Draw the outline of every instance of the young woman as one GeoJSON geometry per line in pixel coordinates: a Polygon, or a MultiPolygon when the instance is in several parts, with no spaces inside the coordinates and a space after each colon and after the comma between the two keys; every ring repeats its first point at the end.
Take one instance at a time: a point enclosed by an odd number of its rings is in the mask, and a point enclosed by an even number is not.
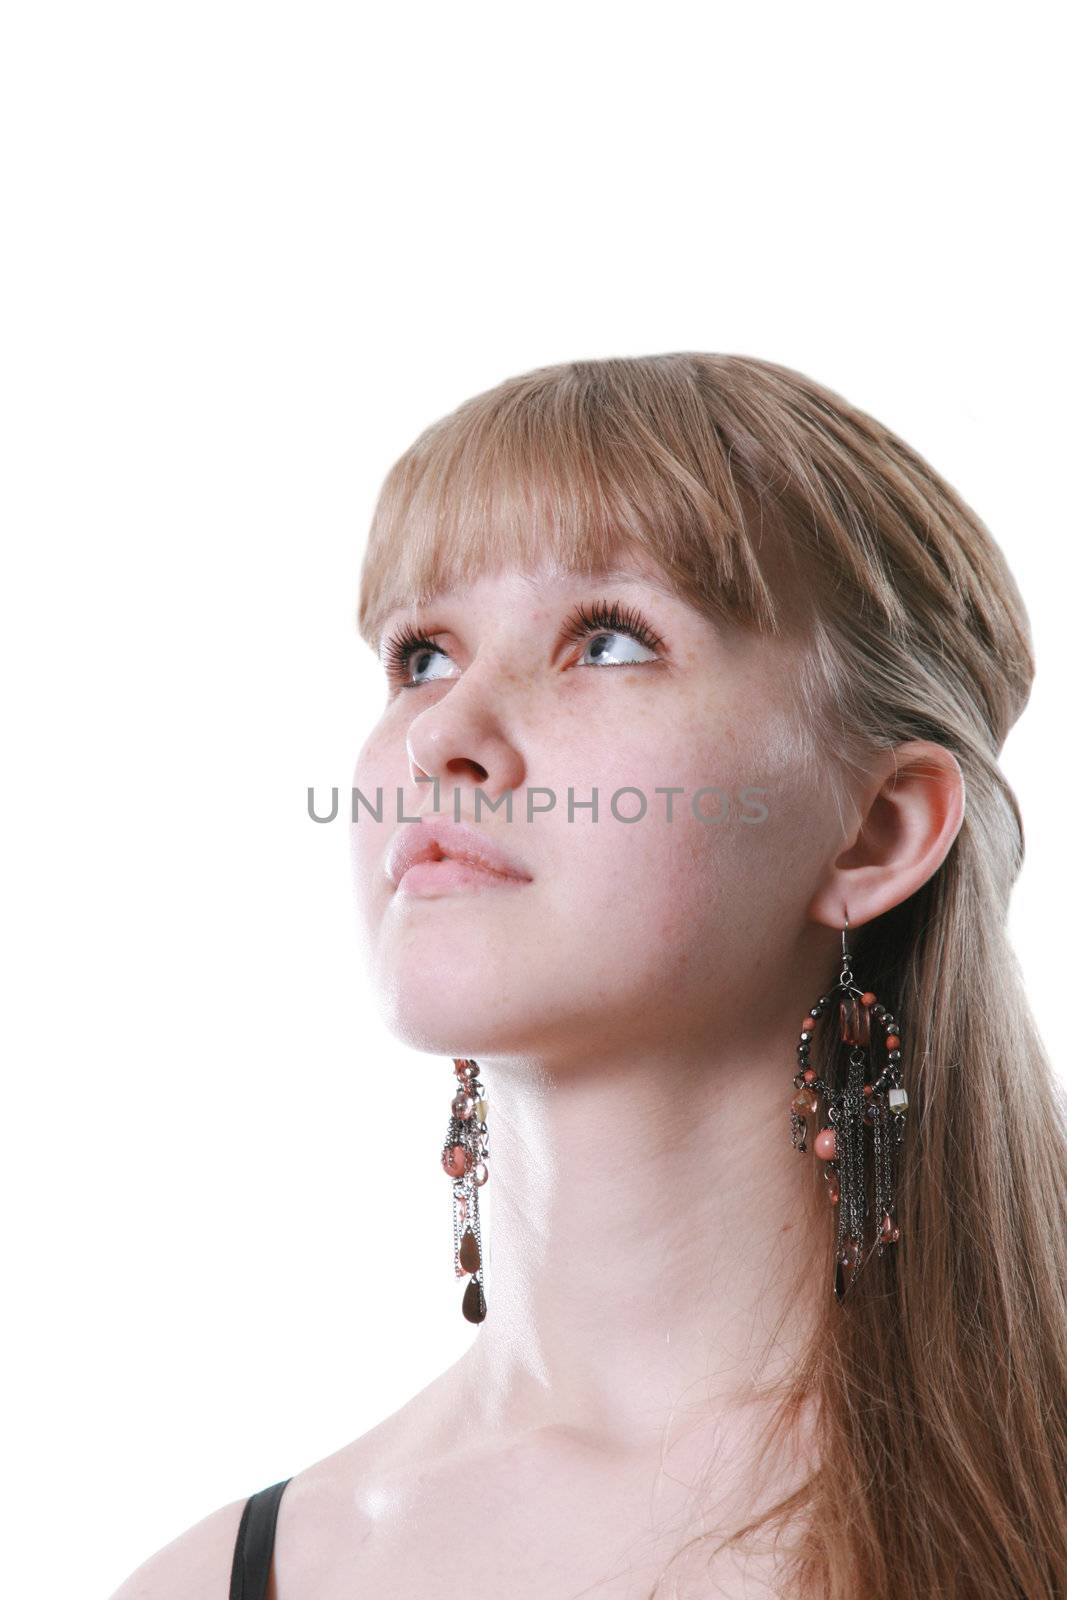
{"type": "Polygon", "coordinates": [[[1006,905],[1023,857],[1022,821],[996,758],[1029,693],[1034,667],[1025,608],[997,545],[948,483],[889,430],[802,374],[754,358],[679,354],[549,366],[501,384],[426,430],[388,475],[365,556],[359,623],[388,676],[388,703],[361,750],[354,784],[368,803],[352,831],[364,915],[387,1020],[411,1046],[444,1057],[455,1098],[442,1161],[453,1192],[463,1308],[480,1329],[467,1354],[393,1416],[337,1454],[209,1517],[154,1557],[118,1592],[122,1600],[182,1600],[200,1594],[327,1600],[468,1592],[492,1597],[827,1596],[834,1600],[1051,1599],[1067,1592],[1067,1147],[1064,1112],[1005,936],[1006,905]],[[485,1265],[477,1200],[491,1171],[492,1263],[485,1265]]]}

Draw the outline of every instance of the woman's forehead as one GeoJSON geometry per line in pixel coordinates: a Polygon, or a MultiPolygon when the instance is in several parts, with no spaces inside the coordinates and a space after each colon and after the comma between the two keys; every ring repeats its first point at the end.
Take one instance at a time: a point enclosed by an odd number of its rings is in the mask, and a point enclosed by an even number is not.
{"type": "Polygon", "coordinates": [[[461,594],[483,578],[508,577],[532,595],[552,593],[552,587],[581,582],[639,582],[669,597],[684,599],[701,612],[777,630],[775,601],[760,573],[760,563],[742,535],[718,525],[686,526],[675,524],[658,531],[636,519],[631,527],[623,515],[579,522],[562,516],[544,521],[531,514],[481,522],[468,506],[472,522],[457,530],[430,516],[398,518],[388,503],[364,564],[358,622],[362,637],[376,650],[397,617],[461,594]]]}
{"type": "Polygon", "coordinates": [[[490,570],[468,577],[444,582],[427,591],[394,597],[389,613],[383,619],[385,623],[400,612],[423,609],[444,600],[462,600],[479,584],[508,584],[533,601],[592,582],[604,585],[639,585],[653,589],[668,598],[681,599],[680,592],[665,573],[649,559],[636,555],[622,557],[609,563],[599,562],[584,566],[547,559],[533,567],[523,568],[510,567],[490,570]]]}

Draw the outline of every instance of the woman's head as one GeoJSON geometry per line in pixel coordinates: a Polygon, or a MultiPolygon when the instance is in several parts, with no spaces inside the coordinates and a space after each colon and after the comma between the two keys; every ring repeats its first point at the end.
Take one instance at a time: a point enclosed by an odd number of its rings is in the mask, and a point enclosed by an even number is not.
{"type": "MultiPolygon", "coordinates": [[[[393,1024],[414,1043],[449,1056],[580,1048],[582,1029],[617,1028],[629,1046],[766,1027],[801,977],[804,1003],[835,978],[836,935],[847,906],[854,969],[904,1023],[910,1108],[896,1201],[902,1243],[870,1263],[841,1307],[831,1299],[783,1388],[766,1445],[818,1407],[820,1462],[802,1488],[724,1542],[734,1545],[771,1524],[802,1534],[789,1553],[796,1593],[825,1596],[1050,1595],[1067,1583],[1067,1141],[1063,1108],[1005,934],[1007,902],[1024,855],[1020,814],[996,759],[1028,696],[1034,666],[1025,606],[987,528],[940,475],[888,429],[803,375],[755,358],[678,354],[551,366],[507,381],[430,427],[392,468],[379,499],[364,566],[359,626],[374,646],[391,637],[395,689],[359,757],[357,786],[384,794],[383,820],[353,829],[366,915],[393,1024]],[[381,870],[399,785],[408,817],[431,808],[424,775],[439,778],[445,818],[516,789],[515,822],[484,810],[479,824],[527,869],[530,881],[405,905],[381,870]],[[648,815],[625,824],[604,803],[625,786],[646,792],[648,815]],[[687,805],[689,788],[723,791],[724,821],[701,821],[687,805]],[[555,791],[554,808],[526,822],[527,787],[555,791]],[[601,789],[600,819],[566,807],[601,789]],[[665,822],[665,787],[679,787],[673,825],[665,822]],[[588,609],[603,600],[619,605],[607,621],[588,609]]],[[[825,1222],[827,1282],[834,1232],[825,1222]]]]}
{"type": "Polygon", "coordinates": [[[822,984],[845,907],[855,929],[911,897],[938,869],[963,819],[962,765],[980,782],[1026,696],[1031,670],[1023,607],[992,539],[944,483],[887,431],[799,374],[745,358],[675,355],[555,366],[505,382],[429,428],[393,468],[381,493],[365,561],[359,626],[386,659],[392,697],[359,756],[357,788],[387,800],[381,828],[364,811],[353,834],[375,959],[393,1025],[414,1043],[446,1055],[580,1048],[584,1030],[614,1029],[633,1045],[669,1031],[693,1047],[765,1015],[766,974],[789,964],[808,987],[822,984]],[[382,867],[387,838],[398,829],[396,786],[404,786],[405,814],[472,820],[526,868],[532,881],[515,891],[420,898],[395,892],[382,867]]]}

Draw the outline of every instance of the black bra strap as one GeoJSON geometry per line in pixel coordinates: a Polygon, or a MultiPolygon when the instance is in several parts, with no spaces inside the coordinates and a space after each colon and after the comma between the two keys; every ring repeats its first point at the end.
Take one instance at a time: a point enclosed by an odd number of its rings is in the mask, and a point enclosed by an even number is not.
{"type": "Polygon", "coordinates": [[[229,1600],[265,1600],[270,1572],[278,1510],[282,1495],[290,1479],[286,1479],[252,1495],[245,1504],[238,1529],[231,1573],[229,1600]]]}

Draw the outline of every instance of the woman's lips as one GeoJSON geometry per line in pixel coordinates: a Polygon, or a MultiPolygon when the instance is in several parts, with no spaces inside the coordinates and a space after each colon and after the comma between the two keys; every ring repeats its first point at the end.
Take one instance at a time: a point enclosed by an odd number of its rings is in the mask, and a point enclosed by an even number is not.
{"type": "Polygon", "coordinates": [[[407,868],[399,879],[396,892],[403,895],[431,898],[460,891],[466,892],[499,888],[520,888],[531,880],[493,871],[466,860],[450,857],[435,860],[422,860],[407,868]]]}
{"type": "Polygon", "coordinates": [[[451,823],[437,816],[399,827],[390,842],[385,863],[386,873],[398,893],[431,897],[459,891],[518,886],[533,880],[524,864],[503,849],[485,830],[466,823],[451,823]]]}

